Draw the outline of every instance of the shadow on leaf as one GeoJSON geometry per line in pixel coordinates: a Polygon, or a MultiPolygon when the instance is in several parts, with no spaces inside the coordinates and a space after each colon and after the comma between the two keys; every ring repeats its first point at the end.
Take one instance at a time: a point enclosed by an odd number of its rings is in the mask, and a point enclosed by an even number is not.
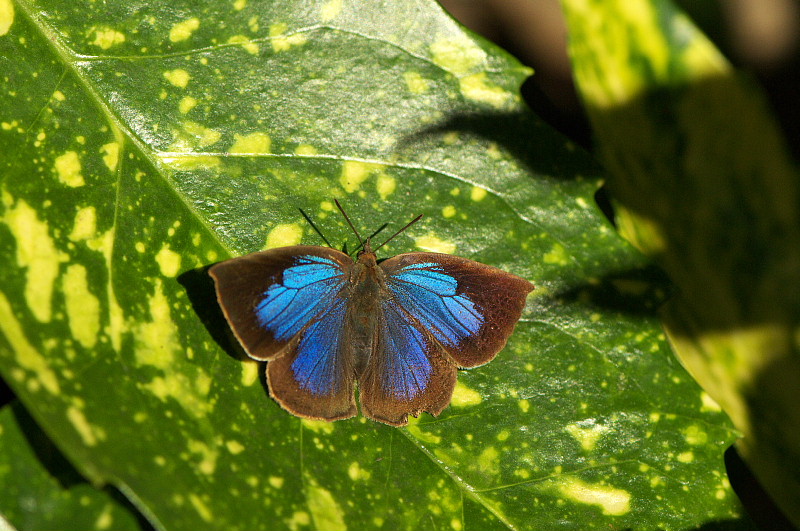
{"type": "MultiPolygon", "coordinates": [[[[20,401],[14,401],[11,406],[16,422],[27,442],[40,464],[46,469],[48,474],[56,481],[61,489],[67,491],[79,485],[84,485],[89,483],[62,453],[31,416],[20,401]]],[[[154,531],[154,527],[150,523],[137,509],[131,501],[127,498],[116,488],[110,485],[105,485],[99,488],[114,500],[121,508],[133,515],[141,531],[154,531]]]]}
{"type": "Polygon", "coordinates": [[[466,137],[474,137],[494,142],[509,152],[515,160],[535,174],[563,180],[571,180],[584,177],[589,170],[596,173],[597,168],[589,168],[576,164],[576,158],[568,156],[569,152],[564,149],[565,138],[554,134],[548,125],[531,112],[482,112],[456,115],[448,119],[425,128],[403,138],[398,145],[398,151],[425,151],[434,152],[442,143],[447,134],[456,132],[466,137]]]}
{"type": "Polygon", "coordinates": [[[187,271],[178,276],[177,280],[185,290],[193,309],[212,338],[229,356],[240,361],[250,359],[247,355],[230,329],[217,300],[214,283],[207,271],[215,264],[211,264],[203,267],[187,271]]]}
{"type": "Polygon", "coordinates": [[[647,267],[616,271],[609,271],[594,282],[588,282],[576,285],[567,290],[556,294],[556,298],[566,302],[576,302],[592,306],[601,310],[633,315],[652,316],[657,314],[660,307],[671,295],[673,288],[668,278],[658,267],[652,265],[647,267]]]}
{"type": "Polygon", "coordinates": [[[675,295],[663,309],[664,326],[682,364],[727,413],[745,436],[736,446],[781,508],[796,522],[800,522],[800,469],[792,465],[800,454],[800,415],[796,414],[796,394],[800,379],[800,326],[800,176],[765,100],[748,79],[725,71],[701,78],[674,77],[615,106],[602,102],[589,110],[597,139],[597,151],[608,170],[607,188],[616,208],[616,224],[629,241],[658,264],[675,285],[675,295]]]}

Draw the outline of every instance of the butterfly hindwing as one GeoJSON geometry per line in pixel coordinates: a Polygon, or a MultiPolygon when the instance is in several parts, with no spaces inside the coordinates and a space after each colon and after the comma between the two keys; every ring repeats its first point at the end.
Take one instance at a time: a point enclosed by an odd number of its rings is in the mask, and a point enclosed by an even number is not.
{"type": "Polygon", "coordinates": [[[392,299],[382,301],[373,343],[373,349],[364,372],[359,376],[360,398],[363,413],[373,419],[393,425],[401,426],[407,424],[408,415],[418,416],[423,410],[437,416],[449,403],[457,377],[457,367],[447,357],[432,337],[413,316],[409,314],[392,299]]]}
{"type": "Polygon", "coordinates": [[[474,367],[489,362],[503,348],[521,314],[527,295],[534,287],[529,281],[495,268],[467,259],[446,254],[418,252],[398,255],[379,264],[386,275],[386,284],[396,302],[422,325],[460,367],[474,367]]]}
{"type": "Polygon", "coordinates": [[[300,416],[331,420],[355,415],[353,388],[352,352],[342,346],[341,337],[347,301],[342,297],[353,262],[347,255],[335,250],[313,246],[294,246],[255,253],[216,264],[209,271],[215,281],[218,300],[235,335],[250,357],[260,360],[269,360],[267,371],[271,395],[285,408],[300,416]]]}
{"type": "Polygon", "coordinates": [[[305,328],[289,345],[281,355],[267,364],[267,377],[270,395],[289,411],[300,416],[314,419],[333,420],[352,417],[357,413],[354,395],[353,347],[342,339],[344,331],[343,326],[347,307],[345,298],[337,298],[305,328]]]}

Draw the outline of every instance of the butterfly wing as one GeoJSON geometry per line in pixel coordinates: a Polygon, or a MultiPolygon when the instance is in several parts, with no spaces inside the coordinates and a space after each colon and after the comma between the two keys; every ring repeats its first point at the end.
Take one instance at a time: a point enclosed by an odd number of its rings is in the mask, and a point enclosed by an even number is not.
{"type": "Polygon", "coordinates": [[[311,246],[294,246],[255,253],[216,264],[209,271],[215,281],[218,301],[236,337],[250,356],[259,360],[268,360],[267,375],[271,395],[286,409],[299,416],[330,420],[353,416],[356,412],[353,387],[352,353],[341,341],[346,305],[343,294],[353,262],[346,254],[328,248],[311,246]]]}
{"type": "Polygon", "coordinates": [[[386,275],[386,283],[395,300],[408,314],[412,315],[460,367],[473,367],[487,363],[504,347],[520,316],[528,293],[535,287],[526,280],[496,268],[467,259],[446,254],[417,252],[399,255],[380,263],[386,275]]]}
{"type": "Polygon", "coordinates": [[[323,420],[334,420],[352,417],[357,414],[354,393],[354,382],[355,374],[352,347],[341,340],[347,303],[345,298],[338,297],[335,301],[319,315],[292,341],[281,355],[267,364],[267,377],[270,394],[281,406],[296,415],[307,418],[323,420]]]}
{"type": "Polygon", "coordinates": [[[381,302],[381,312],[372,354],[363,374],[359,375],[361,404],[365,414],[377,420],[394,425],[405,425],[409,414],[416,416],[423,410],[436,415],[449,405],[457,375],[457,366],[472,367],[489,362],[504,346],[522,312],[527,294],[534,288],[528,281],[495,268],[463,258],[437,253],[408,253],[386,260],[380,264],[391,297],[381,302]]]}
{"type": "Polygon", "coordinates": [[[449,403],[456,380],[457,367],[447,357],[431,335],[416,319],[391,299],[381,301],[381,309],[376,318],[376,328],[372,351],[364,372],[359,376],[360,400],[363,414],[378,421],[397,426],[406,425],[409,413],[416,417],[423,410],[437,416],[449,403]]]}

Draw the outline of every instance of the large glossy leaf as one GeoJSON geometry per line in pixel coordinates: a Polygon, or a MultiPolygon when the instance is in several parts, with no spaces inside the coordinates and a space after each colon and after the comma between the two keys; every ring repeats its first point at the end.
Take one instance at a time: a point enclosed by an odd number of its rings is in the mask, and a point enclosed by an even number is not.
{"type": "Polygon", "coordinates": [[[604,220],[592,201],[599,175],[591,160],[533,117],[518,101],[517,88],[528,72],[506,54],[468,34],[431,2],[368,3],[323,2],[134,3],[110,2],[6,2],[0,49],[7,88],[0,94],[3,152],[0,311],[2,373],[49,435],[91,482],[115,484],[159,529],[368,529],[688,528],[729,519],[729,527],[747,527],[724,473],[721,454],[736,436],[726,418],[674,360],[652,312],[664,294],[655,274],[604,220]],[[242,359],[216,306],[204,267],[224,258],[277,245],[320,243],[297,209],[310,213],[337,245],[353,237],[332,207],[331,197],[342,198],[362,232],[423,213],[426,219],[383,249],[386,253],[422,249],[457,253],[523,275],[537,285],[515,335],[495,362],[461,374],[452,406],[436,419],[425,416],[402,430],[358,419],[329,424],[297,420],[268,399],[261,365],[242,359]]]}
{"type": "Polygon", "coordinates": [[[737,445],[761,482],[796,525],[800,523],[800,417],[795,401],[800,382],[800,290],[794,288],[800,283],[800,177],[760,92],[734,71],[708,40],[668,1],[604,2],[565,2],[572,38],[571,48],[578,84],[588,105],[603,157],[612,173],[608,184],[620,204],[620,225],[628,239],[660,262],[680,290],[666,317],[670,337],[686,367],[722,406],[745,436],[737,445]]]}

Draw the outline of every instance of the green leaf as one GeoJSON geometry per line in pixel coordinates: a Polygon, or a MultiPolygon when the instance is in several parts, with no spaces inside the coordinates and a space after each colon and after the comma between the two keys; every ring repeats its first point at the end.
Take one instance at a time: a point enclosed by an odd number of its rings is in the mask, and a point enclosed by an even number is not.
{"type": "Polygon", "coordinates": [[[115,492],[96,489],[85,481],[64,458],[18,403],[3,407],[0,411],[0,483],[3,487],[0,499],[0,514],[17,529],[101,530],[112,529],[123,531],[141,529],[134,516],[120,500],[121,496],[115,492]]]}
{"type": "Polygon", "coordinates": [[[591,528],[684,529],[729,519],[729,528],[748,528],[725,476],[721,453],[737,436],[725,416],[674,360],[652,311],[664,296],[664,286],[638,253],[621,241],[593,204],[600,174],[591,160],[526,111],[516,90],[528,72],[505,53],[462,30],[433,2],[420,0],[386,5],[306,2],[139,4],[19,2],[0,41],[2,66],[9,87],[0,94],[4,147],[0,249],[8,266],[0,270],[0,368],[18,395],[77,468],[93,482],[117,485],[158,529],[304,529],[488,529],[591,528]],[[360,418],[330,424],[298,420],[268,399],[260,365],[243,359],[228,334],[203,267],[228,257],[278,245],[321,243],[297,210],[309,212],[336,245],[354,239],[331,205],[332,197],[340,197],[364,234],[384,223],[401,224],[420,212],[425,219],[383,249],[389,254],[419,249],[457,253],[529,278],[538,286],[508,347],[490,365],[461,373],[452,406],[436,419],[426,415],[398,430],[360,418]]]}
{"type": "Polygon", "coordinates": [[[800,290],[794,289],[800,282],[800,178],[759,89],[736,73],[707,39],[668,1],[584,3],[565,0],[575,74],[597,135],[600,152],[611,173],[609,187],[620,206],[619,226],[632,243],[658,260],[680,291],[666,313],[669,337],[686,367],[722,406],[745,436],[736,445],[769,493],[796,524],[800,525],[800,424],[795,394],[800,383],[800,290]]]}

